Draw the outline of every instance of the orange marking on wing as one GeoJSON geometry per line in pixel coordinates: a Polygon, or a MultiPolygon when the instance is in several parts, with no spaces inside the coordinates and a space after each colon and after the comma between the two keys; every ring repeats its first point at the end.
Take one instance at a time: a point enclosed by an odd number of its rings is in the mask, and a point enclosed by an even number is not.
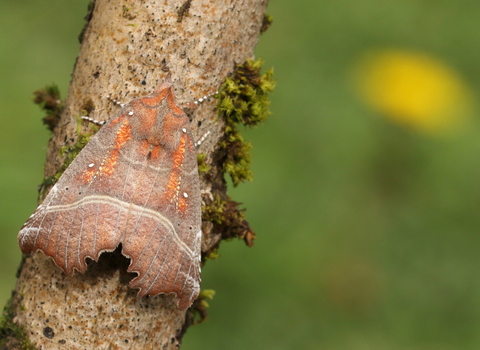
{"type": "Polygon", "coordinates": [[[120,150],[132,137],[131,129],[132,128],[127,118],[120,127],[116,134],[114,149],[110,150],[107,156],[103,161],[101,165],[98,170],[101,175],[110,176],[113,174],[115,165],[117,164],[119,153],[120,155],[120,150]]]}
{"type": "Polygon", "coordinates": [[[86,183],[90,182],[93,178],[97,170],[98,169],[89,168],[83,172],[82,177],[83,182],[86,183]]]}
{"type": "Polygon", "coordinates": [[[131,139],[132,135],[131,131],[132,129],[131,125],[129,125],[129,121],[128,119],[124,121],[122,125],[117,132],[117,135],[115,139],[115,149],[119,149],[124,146],[126,142],[127,142],[131,139]]]}
{"type": "Polygon", "coordinates": [[[169,180],[167,184],[165,192],[164,197],[167,202],[171,202],[173,200],[178,197],[178,193],[180,184],[180,180],[181,168],[186,148],[186,137],[182,134],[177,150],[173,153],[173,162],[172,169],[169,180]]]}
{"type": "Polygon", "coordinates": [[[120,115],[120,116],[112,120],[109,125],[111,125],[111,126],[118,123],[125,117],[124,115],[120,115]]]}
{"type": "Polygon", "coordinates": [[[188,208],[188,205],[187,198],[183,197],[185,196],[180,196],[179,199],[178,208],[181,214],[185,213],[188,208]]]}
{"type": "Polygon", "coordinates": [[[174,168],[180,170],[183,160],[186,148],[186,139],[185,134],[182,134],[181,139],[180,137],[179,145],[173,156],[174,161],[173,163],[174,168]]]}

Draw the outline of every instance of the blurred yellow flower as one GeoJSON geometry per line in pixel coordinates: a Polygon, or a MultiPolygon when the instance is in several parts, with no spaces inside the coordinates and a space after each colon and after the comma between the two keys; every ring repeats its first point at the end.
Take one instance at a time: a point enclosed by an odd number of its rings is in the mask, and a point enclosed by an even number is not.
{"type": "Polygon", "coordinates": [[[431,133],[446,133],[462,123],[469,113],[470,105],[470,92],[468,88],[456,72],[452,69],[434,58],[424,54],[398,50],[383,50],[369,53],[361,59],[356,67],[356,81],[360,94],[367,104],[389,119],[400,124],[431,133]]]}

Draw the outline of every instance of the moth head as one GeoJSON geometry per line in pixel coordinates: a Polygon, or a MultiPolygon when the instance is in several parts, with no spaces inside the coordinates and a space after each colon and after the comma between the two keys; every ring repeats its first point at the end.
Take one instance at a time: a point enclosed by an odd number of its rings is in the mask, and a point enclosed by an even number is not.
{"type": "Polygon", "coordinates": [[[143,98],[132,101],[128,107],[135,138],[140,139],[146,139],[151,145],[161,145],[168,149],[174,149],[178,146],[182,133],[185,133],[188,126],[188,118],[182,109],[176,104],[173,89],[170,83],[163,83],[154,93],[143,98]]]}

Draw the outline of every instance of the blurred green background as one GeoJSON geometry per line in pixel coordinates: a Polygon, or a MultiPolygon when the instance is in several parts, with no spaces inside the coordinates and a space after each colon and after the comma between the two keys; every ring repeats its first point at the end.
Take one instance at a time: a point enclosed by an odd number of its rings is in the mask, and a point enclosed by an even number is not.
{"type": "MultiPolygon", "coordinates": [[[[300,2],[279,0],[271,2],[268,11],[275,23],[262,37],[255,53],[273,67],[278,84],[272,98],[272,115],[265,125],[244,133],[253,144],[254,181],[231,190],[232,198],[245,204],[248,219],[258,236],[254,248],[247,248],[241,241],[223,242],[218,260],[209,262],[203,272],[203,287],[218,292],[210,306],[208,322],[191,328],[185,337],[183,349],[389,349],[440,350],[480,348],[480,217],[478,212],[480,195],[480,112],[475,102],[480,94],[480,1],[376,0],[341,1],[309,0],[300,2]],[[386,51],[396,58],[387,64],[380,59],[386,51]]],[[[15,238],[20,227],[36,207],[37,187],[42,179],[44,158],[49,134],[41,123],[42,114],[31,100],[33,91],[53,82],[59,85],[64,98],[79,46],[77,37],[83,25],[88,1],[25,1],[3,0],[0,15],[3,30],[0,37],[1,111],[0,141],[0,304],[4,304],[15,284],[15,273],[21,257],[15,238]]]]}

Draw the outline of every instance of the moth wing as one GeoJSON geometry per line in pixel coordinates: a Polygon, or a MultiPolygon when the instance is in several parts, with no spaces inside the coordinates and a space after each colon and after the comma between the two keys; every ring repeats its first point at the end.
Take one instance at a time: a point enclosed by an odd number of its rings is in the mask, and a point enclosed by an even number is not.
{"type": "MultiPolygon", "coordinates": [[[[182,134],[180,147],[175,150],[169,150],[161,147],[158,151],[158,155],[149,157],[147,165],[142,172],[135,175],[140,179],[130,200],[135,204],[130,213],[128,224],[125,228],[125,237],[122,241],[123,245],[122,253],[132,258],[128,271],[139,273],[130,283],[131,288],[140,288],[138,295],[175,294],[179,300],[179,309],[185,309],[191,305],[198,295],[200,290],[201,207],[201,203],[196,153],[190,132],[182,134]]],[[[125,166],[129,161],[121,161],[125,166]]]]}
{"type": "Polygon", "coordinates": [[[102,177],[98,173],[100,168],[108,165],[108,157],[114,153],[115,139],[123,124],[115,122],[125,117],[121,115],[103,126],[77,156],[50,191],[45,199],[23,226],[18,235],[19,244],[22,252],[27,254],[41,250],[46,255],[52,257],[57,266],[63,269],[67,275],[72,275],[75,269],[82,273],[86,271],[86,257],[96,260],[103,251],[113,251],[120,242],[120,236],[121,221],[125,215],[119,206],[112,206],[111,203],[116,203],[115,199],[111,198],[109,191],[98,191],[102,177]]]}

